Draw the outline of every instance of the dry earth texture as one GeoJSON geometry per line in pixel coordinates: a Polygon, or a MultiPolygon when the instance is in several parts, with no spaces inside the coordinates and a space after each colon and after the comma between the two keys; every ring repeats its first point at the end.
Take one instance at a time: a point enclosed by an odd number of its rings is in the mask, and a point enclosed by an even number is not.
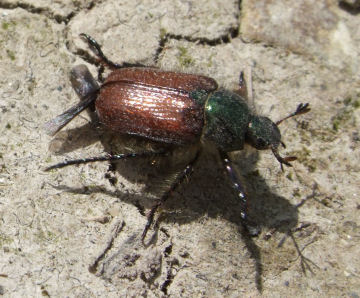
{"type": "Polygon", "coordinates": [[[144,0],[77,0],[0,0],[0,294],[9,297],[117,297],[122,296],[173,297],[360,297],[360,189],[360,133],[360,1],[314,0],[287,1],[283,0],[144,0]],[[45,172],[43,168],[66,159],[93,156],[116,150],[128,151],[143,145],[141,140],[111,134],[90,119],[94,116],[85,111],[53,138],[44,133],[43,124],[79,101],[69,82],[69,72],[74,65],[86,64],[96,76],[98,68],[95,57],[78,35],[83,32],[90,34],[102,45],[105,52],[113,61],[139,63],[162,68],[211,76],[226,89],[236,87],[241,69],[251,74],[253,99],[249,104],[259,113],[277,120],[294,110],[299,102],[310,102],[311,113],[287,121],[280,126],[287,148],[280,151],[284,155],[296,155],[299,159],[283,173],[271,152],[246,149],[232,154],[250,197],[250,217],[262,227],[259,237],[250,238],[244,232],[239,219],[239,205],[215,153],[206,151],[201,157],[193,175],[175,190],[158,217],[158,227],[150,231],[150,244],[145,247],[139,239],[146,222],[146,214],[171,179],[167,164],[178,166],[183,157],[178,153],[166,160],[129,160],[116,163],[94,163],[45,172]]]}

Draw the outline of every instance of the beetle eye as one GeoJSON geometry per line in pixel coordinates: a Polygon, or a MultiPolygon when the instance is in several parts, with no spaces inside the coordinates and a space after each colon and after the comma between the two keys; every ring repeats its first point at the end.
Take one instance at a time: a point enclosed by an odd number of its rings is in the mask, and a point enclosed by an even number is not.
{"type": "Polygon", "coordinates": [[[257,146],[258,148],[262,148],[266,147],[266,143],[264,139],[260,137],[260,138],[257,139],[257,146]]]}

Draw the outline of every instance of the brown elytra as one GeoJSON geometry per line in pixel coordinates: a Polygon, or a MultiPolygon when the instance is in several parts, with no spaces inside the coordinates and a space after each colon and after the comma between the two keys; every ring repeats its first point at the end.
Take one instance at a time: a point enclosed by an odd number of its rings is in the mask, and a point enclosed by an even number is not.
{"type": "Polygon", "coordinates": [[[96,102],[96,108],[100,122],[117,132],[137,135],[158,141],[175,144],[185,144],[198,141],[201,135],[204,124],[204,104],[196,102],[191,96],[191,92],[203,90],[208,93],[216,90],[218,86],[215,80],[205,76],[163,71],[153,68],[130,67],[117,70],[111,73],[102,86],[96,102]]]}

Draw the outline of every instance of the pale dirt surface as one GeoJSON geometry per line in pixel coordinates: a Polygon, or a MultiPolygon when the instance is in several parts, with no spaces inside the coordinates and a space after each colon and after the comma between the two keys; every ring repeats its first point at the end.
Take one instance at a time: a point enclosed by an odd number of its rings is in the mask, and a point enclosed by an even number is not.
{"type": "Polygon", "coordinates": [[[267,297],[360,297],[360,202],[359,146],[360,86],[360,13],[357,1],[301,0],[290,6],[283,0],[213,1],[92,1],[0,0],[0,293],[6,297],[111,297],[128,296],[267,297]],[[239,222],[239,206],[215,156],[209,153],[202,156],[192,177],[177,189],[163,208],[157,232],[151,245],[144,247],[139,240],[155,192],[148,191],[149,182],[155,190],[164,176],[146,160],[120,162],[115,172],[105,163],[87,164],[44,173],[44,167],[65,159],[97,155],[112,147],[112,139],[89,123],[89,114],[83,113],[53,138],[43,133],[42,124],[78,102],[68,79],[69,70],[76,64],[86,63],[95,75],[97,70],[85,44],[77,35],[84,31],[98,40],[109,57],[116,61],[136,62],[214,77],[220,84],[229,88],[236,86],[240,70],[251,70],[255,106],[258,111],[276,120],[293,111],[299,102],[309,102],[312,109],[308,114],[281,124],[282,136],[288,148],[280,150],[283,155],[296,155],[300,159],[282,173],[272,153],[249,151],[232,155],[244,178],[251,200],[251,218],[262,226],[260,237],[248,239],[239,222]]]}

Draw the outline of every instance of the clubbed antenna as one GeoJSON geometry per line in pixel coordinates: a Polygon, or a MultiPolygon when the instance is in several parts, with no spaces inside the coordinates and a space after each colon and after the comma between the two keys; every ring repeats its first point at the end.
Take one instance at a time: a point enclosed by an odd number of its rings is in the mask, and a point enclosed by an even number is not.
{"type": "Polygon", "coordinates": [[[295,111],[296,112],[294,112],[282,119],[276,122],[276,125],[278,125],[285,120],[298,115],[304,114],[310,111],[309,104],[310,103],[305,103],[307,104],[300,103],[295,111]]]}

